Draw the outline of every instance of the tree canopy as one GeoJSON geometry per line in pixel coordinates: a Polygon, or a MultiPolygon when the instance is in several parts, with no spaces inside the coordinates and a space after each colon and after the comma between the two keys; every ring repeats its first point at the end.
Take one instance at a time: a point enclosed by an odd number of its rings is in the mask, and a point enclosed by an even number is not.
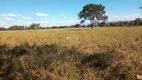
{"type": "Polygon", "coordinates": [[[108,18],[109,17],[105,15],[106,13],[106,11],[104,11],[105,7],[106,6],[102,6],[101,4],[88,4],[84,6],[82,12],[81,10],[78,14],[79,19],[81,19],[81,23],[84,23],[86,21],[84,20],[89,20],[91,24],[92,29],[95,23],[96,26],[98,22],[101,21],[106,21],[108,18]]]}
{"type": "Polygon", "coordinates": [[[40,24],[34,23],[30,25],[29,28],[32,29],[38,29],[40,26],[40,24]]]}

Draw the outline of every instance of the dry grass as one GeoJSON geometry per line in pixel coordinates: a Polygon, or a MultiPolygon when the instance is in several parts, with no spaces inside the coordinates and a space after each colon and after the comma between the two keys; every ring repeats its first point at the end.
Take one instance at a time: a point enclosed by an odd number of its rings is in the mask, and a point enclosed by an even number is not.
{"type": "Polygon", "coordinates": [[[0,44],[6,44],[10,46],[13,46],[23,44],[26,42],[27,42],[31,45],[35,45],[33,44],[39,45],[52,44],[56,44],[62,46],[71,47],[73,46],[85,51],[90,52],[96,51],[96,52],[108,49],[116,48],[123,49],[127,49],[129,50],[133,48],[140,49],[142,46],[142,27],[109,27],[99,28],[100,27],[92,29],[88,28],[82,28],[74,29],[76,28],[70,29],[58,29],[40,30],[25,30],[7,31],[0,31],[0,44]]]}
{"type": "Polygon", "coordinates": [[[30,80],[32,79],[37,80],[93,80],[97,79],[104,80],[135,80],[135,76],[138,74],[142,74],[142,27],[109,27],[99,28],[100,27],[92,29],[88,28],[59,29],[39,30],[32,30],[0,31],[0,45],[0,70],[6,73],[4,75],[5,79],[20,80],[25,80],[23,79],[30,80]],[[87,54],[91,52],[93,54],[87,54]]]}

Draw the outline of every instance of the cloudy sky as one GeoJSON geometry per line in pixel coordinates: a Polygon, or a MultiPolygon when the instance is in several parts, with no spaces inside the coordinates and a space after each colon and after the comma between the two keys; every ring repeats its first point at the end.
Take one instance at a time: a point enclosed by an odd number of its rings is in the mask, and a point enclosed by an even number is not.
{"type": "Polygon", "coordinates": [[[87,3],[101,4],[105,6],[106,8],[107,15],[109,16],[109,20],[107,21],[111,21],[130,20],[134,20],[135,18],[142,17],[142,10],[139,9],[140,6],[142,6],[142,0],[0,0],[0,27],[8,27],[12,25],[29,25],[32,23],[40,23],[42,27],[43,26],[48,26],[65,25],[69,25],[79,23],[78,17],[77,15],[84,5],[89,4],[87,3]]]}

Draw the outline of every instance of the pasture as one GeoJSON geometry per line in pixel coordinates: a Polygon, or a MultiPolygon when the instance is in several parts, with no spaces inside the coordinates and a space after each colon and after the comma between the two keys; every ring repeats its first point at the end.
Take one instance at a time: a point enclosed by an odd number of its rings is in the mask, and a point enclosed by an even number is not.
{"type": "Polygon", "coordinates": [[[29,45],[45,45],[56,44],[59,46],[71,47],[75,47],[79,49],[84,49],[92,51],[99,51],[116,48],[117,49],[126,49],[130,52],[131,48],[135,48],[137,49],[141,48],[142,44],[142,27],[106,27],[102,28],[98,27],[93,29],[87,28],[74,28],[58,29],[54,29],[36,30],[18,30],[0,31],[0,45],[5,44],[12,47],[18,45],[24,44],[25,43],[29,43],[29,45]]]}
{"type": "Polygon", "coordinates": [[[87,28],[76,28],[54,29],[32,30],[14,30],[0,31],[0,79],[5,80],[3,79],[26,80],[82,80],[134,80],[136,75],[142,74],[142,27],[141,26],[137,27],[98,27],[93,29],[87,28]]]}

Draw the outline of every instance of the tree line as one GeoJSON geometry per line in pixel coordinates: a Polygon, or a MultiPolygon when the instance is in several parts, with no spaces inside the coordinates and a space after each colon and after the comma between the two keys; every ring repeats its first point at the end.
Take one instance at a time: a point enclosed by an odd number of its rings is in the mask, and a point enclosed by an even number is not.
{"type": "MultiPolygon", "coordinates": [[[[95,27],[125,27],[138,26],[142,26],[142,19],[140,18],[136,18],[135,20],[129,21],[123,21],[109,22],[103,22],[97,23],[99,24],[95,27]]],[[[92,24],[85,25],[77,24],[73,26],[76,27],[90,27],[91,25],[92,24]]]]}
{"type": "MultiPolygon", "coordinates": [[[[0,27],[0,30],[27,30],[42,29],[49,29],[64,28],[74,28],[85,27],[89,27],[92,25],[90,24],[85,24],[87,25],[79,24],[79,23],[74,25],[64,26],[54,26],[48,27],[50,26],[44,27],[39,25],[41,24],[38,23],[34,23],[29,26],[23,26],[15,25],[11,26],[8,28],[0,27]]],[[[142,19],[140,18],[136,18],[135,20],[129,21],[124,21],[110,22],[102,22],[98,23],[97,27],[119,27],[117,26],[121,27],[125,27],[138,26],[142,26],[142,19]]]]}
{"type": "Polygon", "coordinates": [[[28,26],[19,25],[15,25],[8,27],[10,28],[0,27],[0,30],[29,30],[42,29],[50,29],[63,28],[71,28],[75,25],[65,26],[53,26],[49,27],[49,26],[44,27],[42,26],[38,23],[32,23],[32,24],[28,26]]]}
{"type": "Polygon", "coordinates": [[[119,26],[142,26],[142,19],[140,18],[136,18],[135,20],[129,21],[124,21],[110,22],[109,23],[103,22],[99,23],[99,26],[108,26],[112,27],[119,26]]]}

